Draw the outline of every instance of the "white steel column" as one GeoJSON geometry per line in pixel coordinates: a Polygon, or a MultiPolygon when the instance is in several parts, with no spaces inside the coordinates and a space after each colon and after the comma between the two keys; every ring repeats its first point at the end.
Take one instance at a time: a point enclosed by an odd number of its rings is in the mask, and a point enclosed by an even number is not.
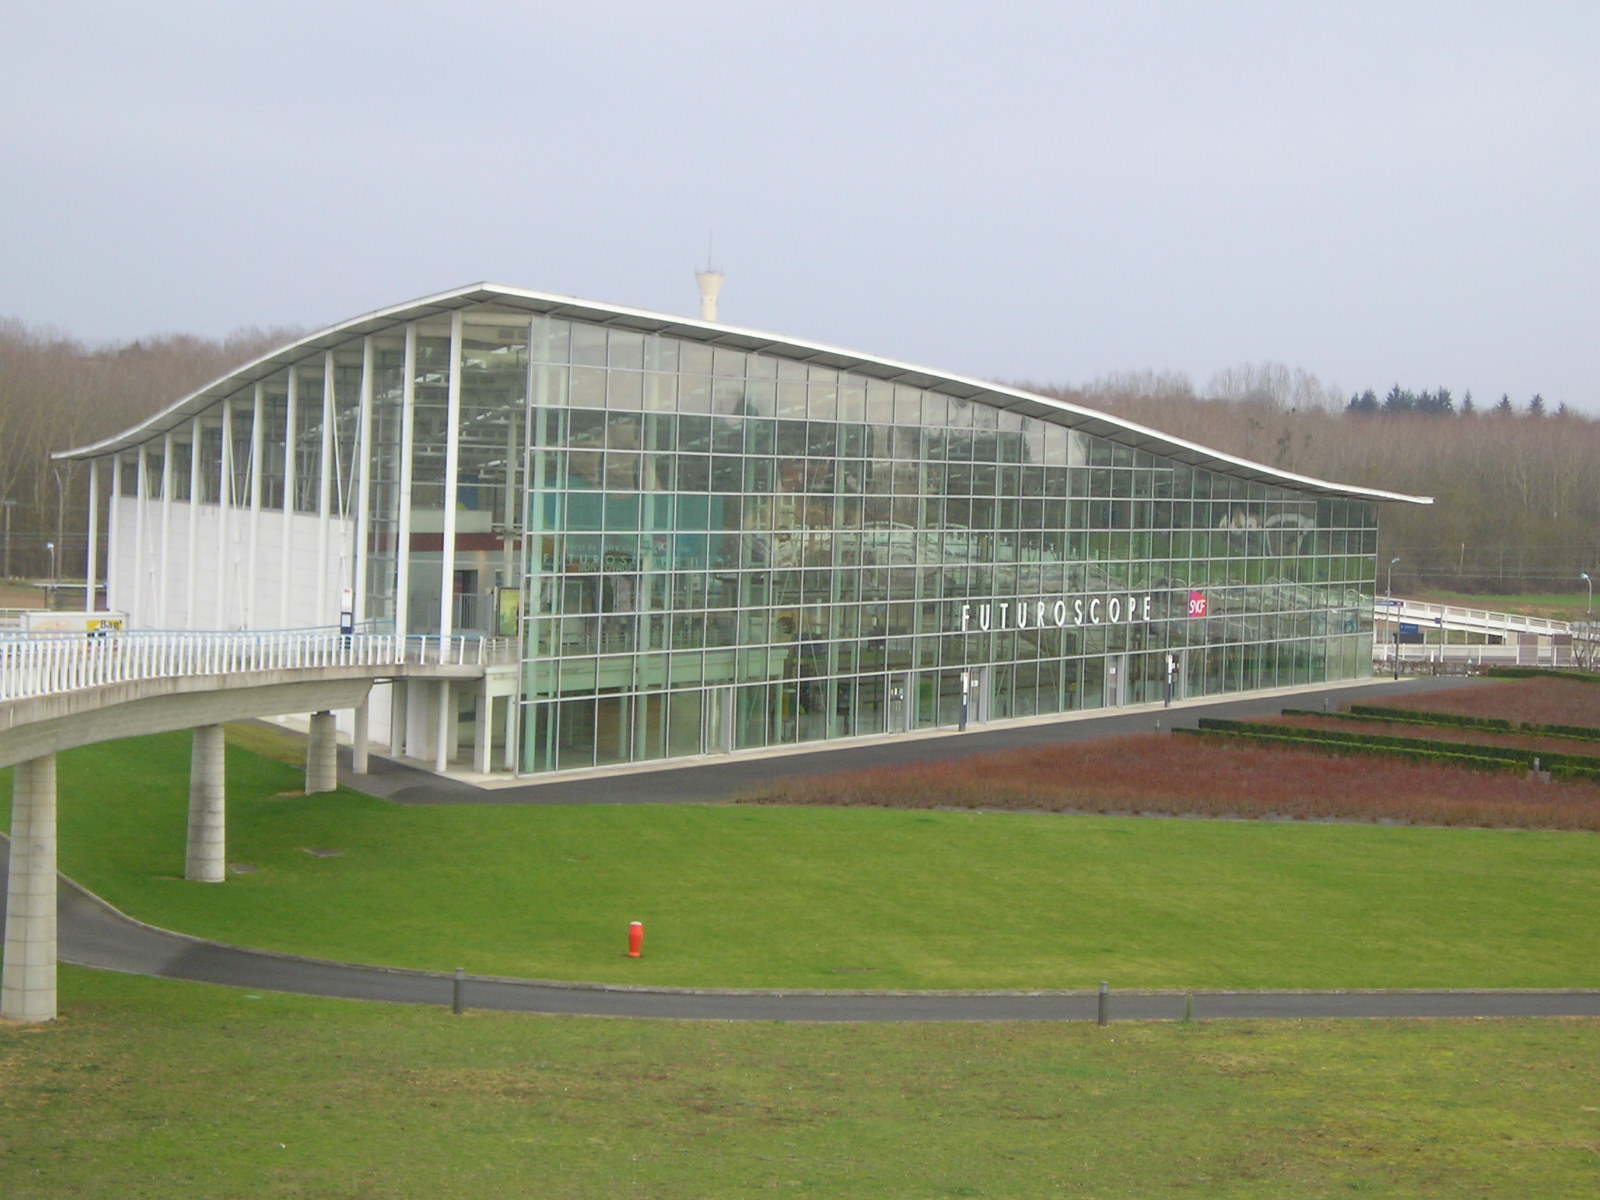
{"type": "Polygon", "coordinates": [[[371,491],[371,434],[374,400],[375,345],[373,336],[364,337],[354,485],[356,489],[355,540],[351,586],[354,594],[353,618],[358,626],[365,620],[368,586],[371,491]]]}
{"type": "Polygon", "coordinates": [[[290,584],[292,540],[291,528],[295,511],[296,467],[295,444],[298,398],[298,368],[292,365],[288,369],[285,430],[285,446],[281,559],[280,601],[277,625],[281,628],[290,628],[290,584]]]}
{"type": "Polygon", "coordinates": [[[438,684],[438,704],[435,749],[435,769],[442,774],[447,770],[456,737],[456,716],[453,706],[453,692],[449,679],[441,679],[438,684]]]}
{"type": "Polygon", "coordinates": [[[147,555],[146,534],[148,499],[148,469],[146,445],[142,442],[138,448],[135,463],[136,472],[134,521],[135,529],[135,553],[131,568],[132,582],[132,605],[129,611],[135,623],[145,628],[150,628],[149,616],[143,605],[144,594],[143,577],[147,555]]]}
{"type": "MultiPolygon", "coordinates": [[[[324,352],[322,397],[323,403],[321,438],[321,467],[319,483],[315,608],[311,624],[323,624],[330,607],[328,592],[328,557],[330,541],[334,464],[335,376],[334,353],[330,350],[324,352]]],[[[338,604],[331,605],[337,621],[338,604]]]]}
{"type": "Polygon", "coordinates": [[[88,504],[88,528],[86,556],[85,612],[94,612],[98,569],[98,477],[98,459],[91,459],[89,463],[88,504]]]}
{"type": "Polygon", "coordinates": [[[390,709],[389,747],[391,756],[400,757],[406,755],[407,741],[409,683],[402,679],[396,678],[389,683],[390,709]]]}
{"type": "MultiPolygon", "coordinates": [[[[529,638],[537,645],[537,632],[529,632],[529,617],[548,617],[544,595],[545,582],[543,559],[547,466],[544,453],[551,401],[549,367],[536,361],[544,356],[533,350],[538,321],[530,320],[526,419],[523,453],[523,489],[518,501],[521,506],[522,546],[518,583],[520,595],[517,623],[517,685],[507,716],[506,767],[519,775],[524,752],[524,699],[537,694],[533,668],[529,662],[529,638]]],[[[646,551],[641,562],[641,577],[637,585],[639,602],[648,623],[648,576],[654,553],[646,551]]],[[[654,490],[655,478],[651,454],[642,457],[640,485],[642,491],[654,490]]],[[[641,529],[652,515],[649,498],[641,498],[641,529]]],[[[641,437],[648,438],[650,429],[642,427],[641,437]]]]}
{"type": "Polygon", "coordinates": [[[258,564],[261,551],[260,540],[260,522],[262,498],[262,472],[264,456],[263,428],[265,404],[265,384],[257,382],[254,387],[250,455],[250,522],[248,544],[247,587],[242,606],[245,627],[256,628],[257,610],[258,564]]]}
{"type": "Polygon", "coordinates": [[[405,331],[402,393],[401,436],[399,467],[399,492],[396,531],[396,549],[395,634],[404,637],[408,631],[409,609],[410,533],[412,507],[414,430],[415,422],[415,388],[417,349],[417,328],[414,322],[407,325],[405,331]]]}
{"type": "Polygon", "coordinates": [[[230,517],[232,508],[234,484],[232,398],[227,398],[222,403],[219,462],[218,523],[217,593],[213,628],[220,630],[229,628],[227,601],[230,579],[236,583],[237,556],[236,549],[230,542],[230,517]]]}
{"type": "MultiPolygon", "coordinates": [[[[524,400],[523,444],[519,445],[514,424],[508,422],[505,455],[504,501],[501,512],[502,536],[501,542],[502,584],[508,586],[518,578],[521,546],[512,534],[521,528],[519,509],[524,502],[523,495],[517,489],[520,466],[524,463],[528,420],[524,400]]],[[[489,627],[492,633],[499,634],[497,612],[494,624],[489,627]]]]}
{"type": "Polygon", "coordinates": [[[225,753],[224,728],[220,724],[194,728],[192,742],[185,878],[192,881],[221,883],[225,877],[225,753]]]}
{"type": "Polygon", "coordinates": [[[198,552],[199,512],[203,484],[201,467],[202,431],[201,417],[197,415],[191,422],[191,458],[189,476],[188,549],[186,557],[184,628],[192,630],[203,627],[196,620],[196,602],[197,578],[200,568],[200,556],[198,552]]]}
{"type": "Polygon", "coordinates": [[[121,611],[118,601],[123,595],[125,590],[120,581],[114,579],[116,552],[122,532],[122,524],[118,511],[122,493],[123,458],[120,452],[111,458],[112,470],[110,490],[107,505],[108,552],[106,558],[107,608],[111,611],[121,611]]]}
{"type": "Polygon", "coordinates": [[[447,416],[447,433],[443,505],[443,534],[439,631],[441,638],[449,638],[453,631],[454,570],[460,439],[463,336],[463,317],[460,311],[452,313],[447,416]]]}
{"type": "Polygon", "coordinates": [[[0,976],[0,1018],[23,1022],[53,1021],[57,1014],[57,893],[56,762],[54,753],[16,764],[13,770],[13,795],[4,944],[3,972],[0,976]]]}
{"type": "Polygon", "coordinates": [[[170,628],[170,610],[168,602],[171,565],[170,551],[172,504],[174,433],[169,430],[164,437],[163,454],[161,508],[161,531],[158,574],[156,579],[158,628],[170,628]]]}
{"type": "Polygon", "coordinates": [[[491,770],[491,748],[494,700],[489,685],[489,678],[487,674],[479,681],[474,726],[473,769],[480,774],[488,774],[491,770]]]}

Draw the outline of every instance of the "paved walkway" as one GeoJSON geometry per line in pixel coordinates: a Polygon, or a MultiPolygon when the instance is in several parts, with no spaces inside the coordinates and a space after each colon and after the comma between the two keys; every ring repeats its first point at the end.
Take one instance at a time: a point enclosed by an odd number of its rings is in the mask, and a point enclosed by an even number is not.
{"type": "MultiPolygon", "coordinates": [[[[403,803],[619,803],[713,801],[766,778],[866,765],[1151,729],[1155,715],[1192,724],[1200,715],[1273,713],[1286,704],[1315,708],[1344,688],[1285,696],[982,731],[951,738],[925,738],[797,756],[765,757],[599,779],[483,790],[395,766],[357,782],[403,803]]],[[[1097,993],[905,993],[648,989],[471,977],[462,988],[466,1007],[555,1014],[687,1019],[843,1022],[900,1021],[1095,1020],[1100,1002],[1097,993]]],[[[141,925],[65,880],[59,906],[62,961],[114,971],[302,994],[449,1006],[455,997],[451,975],[337,963],[232,947],[141,925]]],[[[1115,1020],[1176,1020],[1188,1007],[1194,1019],[1600,1016],[1600,990],[1535,991],[1112,992],[1108,1015],[1115,1020]]],[[[1364,696],[1457,685],[1460,681],[1427,680],[1364,686],[1364,696]]],[[[4,888],[5,856],[0,855],[0,895],[4,888]]]]}

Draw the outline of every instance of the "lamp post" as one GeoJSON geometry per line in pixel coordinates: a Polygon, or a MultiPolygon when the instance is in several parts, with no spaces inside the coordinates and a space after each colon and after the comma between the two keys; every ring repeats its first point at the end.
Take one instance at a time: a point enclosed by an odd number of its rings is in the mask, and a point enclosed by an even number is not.
{"type": "Polygon", "coordinates": [[[55,582],[57,578],[57,568],[56,545],[55,541],[47,541],[46,544],[50,559],[50,582],[55,582]]]}
{"type": "Polygon", "coordinates": [[[1583,661],[1581,665],[1586,669],[1591,666],[1593,629],[1592,618],[1593,596],[1593,583],[1591,577],[1586,571],[1579,575],[1588,587],[1588,594],[1582,640],[1582,653],[1583,661]]]}
{"type": "MultiPolygon", "coordinates": [[[[65,543],[64,530],[64,509],[67,489],[66,485],[70,478],[70,464],[56,464],[52,469],[56,484],[57,498],[56,529],[55,543],[64,547],[65,543]]],[[[57,576],[53,565],[52,577],[57,576]]]]}
{"type": "Polygon", "coordinates": [[[4,538],[3,565],[0,565],[0,579],[9,579],[11,575],[11,535],[12,511],[17,502],[14,498],[0,498],[0,509],[4,515],[4,538]]]}

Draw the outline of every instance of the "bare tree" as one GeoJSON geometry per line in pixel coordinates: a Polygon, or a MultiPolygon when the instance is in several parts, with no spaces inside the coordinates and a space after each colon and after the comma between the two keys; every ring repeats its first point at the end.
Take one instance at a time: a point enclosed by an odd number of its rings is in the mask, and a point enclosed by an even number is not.
{"type": "Polygon", "coordinates": [[[57,565],[69,574],[83,559],[87,472],[51,463],[51,453],[100,439],[152,415],[232,368],[297,336],[290,330],[242,330],[221,341],[176,334],[124,344],[89,346],[52,330],[29,327],[14,319],[0,319],[0,500],[10,500],[14,574],[44,575],[51,563],[47,545],[55,543],[57,565]]]}

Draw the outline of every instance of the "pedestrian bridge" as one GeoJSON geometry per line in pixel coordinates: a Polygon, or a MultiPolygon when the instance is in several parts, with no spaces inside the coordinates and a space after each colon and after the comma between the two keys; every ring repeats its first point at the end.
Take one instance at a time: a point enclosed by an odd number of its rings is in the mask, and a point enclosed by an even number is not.
{"type": "Polygon", "coordinates": [[[1505,637],[1507,641],[1516,641],[1517,635],[1528,634],[1546,637],[1571,634],[1575,630],[1570,622],[1469,607],[1438,604],[1402,598],[1380,598],[1375,603],[1375,615],[1381,625],[1394,620],[1428,629],[1439,629],[1505,637]]]}
{"type": "Polygon", "coordinates": [[[1472,666],[1503,665],[1563,667],[1586,665],[1594,659],[1594,638],[1590,624],[1463,606],[1437,604],[1406,598],[1380,598],[1375,601],[1374,664],[1384,672],[1398,666],[1405,667],[1452,663],[1472,666]],[[1467,633],[1469,641],[1448,641],[1448,633],[1467,633]],[[1400,641],[1405,635],[1419,635],[1421,640],[1400,641]]]}
{"type": "MultiPolygon", "coordinates": [[[[514,667],[514,643],[478,637],[424,637],[315,630],[239,633],[117,632],[89,635],[0,635],[0,767],[13,767],[13,796],[0,1017],[23,1021],[48,1021],[56,1016],[56,753],[91,743],[183,729],[194,730],[185,875],[190,880],[221,883],[225,874],[224,722],[310,712],[306,766],[306,793],[328,792],[337,787],[335,709],[354,711],[353,766],[366,771],[366,701],[374,682],[400,679],[479,680],[514,667]]],[[[442,724],[448,707],[438,706],[442,724]]]]}

